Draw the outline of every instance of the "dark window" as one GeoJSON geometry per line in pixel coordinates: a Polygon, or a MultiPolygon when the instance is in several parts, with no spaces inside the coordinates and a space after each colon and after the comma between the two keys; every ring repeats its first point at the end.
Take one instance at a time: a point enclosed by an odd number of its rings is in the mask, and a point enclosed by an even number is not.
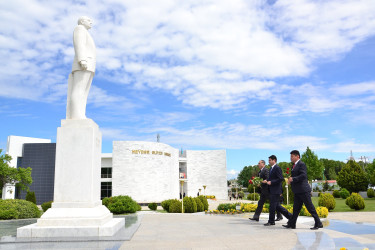
{"type": "Polygon", "coordinates": [[[111,197],[112,195],[112,182],[101,182],[101,199],[108,197],[111,197]]]}
{"type": "Polygon", "coordinates": [[[101,168],[101,178],[112,178],[112,168],[101,168]]]}

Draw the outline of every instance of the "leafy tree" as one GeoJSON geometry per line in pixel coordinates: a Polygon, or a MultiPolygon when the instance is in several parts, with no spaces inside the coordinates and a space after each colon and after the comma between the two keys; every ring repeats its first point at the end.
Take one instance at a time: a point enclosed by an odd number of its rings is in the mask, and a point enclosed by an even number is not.
{"type": "Polygon", "coordinates": [[[340,187],[345,188],[351,193],[354,192],[358,193],[360,191],[366,191],[369,183],[366,174],[363,170],[360,165],[353,160],[349,160],[347,163],[340,172],[337,178],[337,182],[340,187]]]}
{"type": "Polygon", "coordinates": [[[324,172],[325,175],[327,180],[336,180],[338,174],[341,170],[345,163],[341,161],[338,161],[326,159],[321,158],[320,161],[324,166],[325,171],[324,172]]]}
{"type": "Polygon", "coordinates": [[[257,165],[253,165],[255,166],[245,166],[240,172],[237,177],[238,184],[244,187],[248,187],[249,183],[249,181],[252,177],[257,175],[258,171],[259,170],[257,165]]]}
{"type": "Polygon", "coordinates": [[[313,180],[314,179],[322,179],[323,170],[324,168],[323,164],[319,161],[318,157],[308,146],[306,150],[302,155],[301,160],[306,164],[307,168],[307,176],[309,181],[313,180]]]}
{"type": "Polygon", "coordinates": [[[366,171],[369,181],[369,183],[373,186],[375,186],[375,158],[372,163],[368,164],[366,167],[366,171]]]}
{"type": "Polygon", "coordinates": [[[23,190],[28,190],[28,186],[32,183],[31,171],[33,170],[30,167],[26,168],[14,168],[9,166],[8,163],[11,161],[12,157],[6,154],[1,154],[2,153],[2,149],[0,149],[0,179],[1,189],[5,186],[6,183],[17,183],[17,187],[18,187],[23,190]]]}

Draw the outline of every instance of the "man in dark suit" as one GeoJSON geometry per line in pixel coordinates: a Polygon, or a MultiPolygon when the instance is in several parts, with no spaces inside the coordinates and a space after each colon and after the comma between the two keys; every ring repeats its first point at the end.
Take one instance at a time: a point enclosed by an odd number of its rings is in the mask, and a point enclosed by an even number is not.
{"type": "MultiPolygon", "coordinates": [[[[268,187],[267,183],[261,183],[261,189],[260,198],[258,202],[258,205],[253,217],[248,219],[258,221],[263,208],[264,204],[269,197],[269,194],[268,187]]],[[[258,166],[260,170],[257,176],[264,180],[267,180],[269,176],[269,171],[265,166],[265,162],[264,160],[260,160],[258,164],[258,166]]],[[[277,211],[277,217],[276,221],[279,221],[283,219],[283,218],[280,212],[277,211]]]]}
{"type": "Polygon", "coordinates": [[[291,177],[289,177],[288,182],[291,186],[294,196],[293,215],[288,221],[287,225],[283,225],[284,227],[289,228],[295,229],[297,218],[304,203],[309,213],[311,214],[315,221],[315,225],[310,230],[316,230],[323,227],[315,208],[312,202],[311,197],[311,188],[308,182],[307,173],[307,168],[304,162],[300,161],[300,154],[298,150],[293,150],[290,154],[291,162],[294,164],[291,173],[291,177]]]}
{"type": "Polygon", "coordinates": [[[280,205],[280,194],[282,194],[282,183],[284,179],[283,177],[281,168],[276,164],[277,162],[277,158],[274,154],[269,157],[269,164],[271,167],[269,173],[269,178],[262,183],[268,183],[269,191],[270,202],[269,213],[269,218],[268,223],[267,223],[263,225],[268,226],[275,225],[275,211],[280,211],[287,219],[291,219],[292,214],[288,212],[285,208],[280,205]]]}

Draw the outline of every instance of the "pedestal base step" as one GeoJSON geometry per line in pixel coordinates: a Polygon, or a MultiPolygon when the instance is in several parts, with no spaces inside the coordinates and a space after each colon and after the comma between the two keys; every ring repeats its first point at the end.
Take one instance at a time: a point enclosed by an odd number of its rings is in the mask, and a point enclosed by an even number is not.
{"type": "Polygon", "coordinates": [[[33,224],[23,227],[17,229],[17,238],[39,238],[72,237],[97,237],[112,236],[121,229],[125,227],[125,218],[114,218],[101,226],[42,226],[38,226],[37,223],[33,224]]]}

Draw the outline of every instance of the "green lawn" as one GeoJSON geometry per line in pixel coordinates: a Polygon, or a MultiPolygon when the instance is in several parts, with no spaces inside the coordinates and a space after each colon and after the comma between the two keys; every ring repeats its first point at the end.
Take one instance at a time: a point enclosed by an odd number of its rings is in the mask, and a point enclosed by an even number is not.
{"type": "MultiPolygon", "coordinates": [[[[357,210],[351,209],[350,208],[350,207],[345,204],[345,199],[339,198],[335,198],[336,202],[336,208],[330,212],[353,212],[357,210]]],[[[365,201],[365,207],[363,210],[359,210],[359,212],[364,212],[375,211],[375,199],[373,198],[366,198],[365,201]]],[[[315,207],[319,206],[318,205],[318,197],[312,197],[312,200],[315,207]]]]}

